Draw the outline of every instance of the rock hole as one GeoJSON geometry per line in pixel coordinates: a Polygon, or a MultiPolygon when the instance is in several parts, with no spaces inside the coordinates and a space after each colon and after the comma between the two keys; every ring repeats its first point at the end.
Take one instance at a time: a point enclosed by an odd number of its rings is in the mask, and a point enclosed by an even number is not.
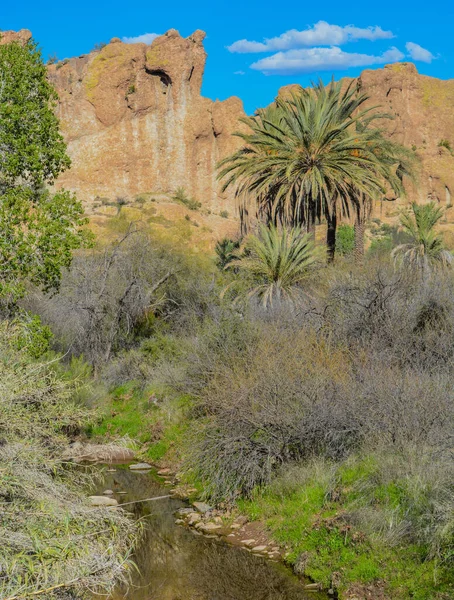
{"type": "Polygon", "coordinates": [[[172,85],[172,81],[170,77],[165,71],[161,70],[154,70],[146,69],[146,72],[151,76],[159,78],[162,89],[163,94],[166,94],[169,87],[172,85]]]}

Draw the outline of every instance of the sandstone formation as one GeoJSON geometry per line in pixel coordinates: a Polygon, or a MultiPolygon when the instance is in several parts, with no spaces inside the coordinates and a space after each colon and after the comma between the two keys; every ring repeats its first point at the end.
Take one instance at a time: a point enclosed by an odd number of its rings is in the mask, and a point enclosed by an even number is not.
{"type": "Polygon", "coordinates": [[[124,198],[128,201],[141,194],[170,194],[181,185],[205,207],[215,211],[232,210],[232,197],[220,195],[214,167],[218,160],[235,149],[240,142],[231,135],[238,127],[238,118],[244,114],[241,100],[234,98],[221,102],[203,98],[200,93],[206,57],[203,45],[204,32],[198,30],[185,40],[176,30],[171,30],[150,44],[126,44],[115,38],[101,50],[49,66],[49,76],[59,94],[59,116],[73,167],[60,178],[58,184],[75,191],[88,206],[97,198],[124,198]]]}

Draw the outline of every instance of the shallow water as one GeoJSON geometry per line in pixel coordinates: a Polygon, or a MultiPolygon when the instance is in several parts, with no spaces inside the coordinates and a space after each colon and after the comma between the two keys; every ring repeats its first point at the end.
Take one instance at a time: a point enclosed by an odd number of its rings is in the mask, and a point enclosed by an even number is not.
{"type": "MultiPolygon", "coordinates": [[[[175,523],[174,511],[187,505],[179,500],[171,498],[152,502],[147,502],[126,506],[139,518],[145,516],[145,533],[134,558],[140,573],[133,576],[133,584],[129,590],[120,590],[112,597],[116,600],[122,599],[133,600],[319,600],[327,596],[305,591],[300,581],[284,566],[254,555],[241,548],[229,545],[217,539],[209,539],[175,523]]],[[[115,492],[114,497],[121,503],[168,494],[168,489],[159,483],[154,473],[134,473],[124,466],[115,466],[116,473],[106,473],[104,481],[98,490],[110,489],[115,492]],[[118,495],[119,491],[126,491],[126,495],[118,495]]]]}

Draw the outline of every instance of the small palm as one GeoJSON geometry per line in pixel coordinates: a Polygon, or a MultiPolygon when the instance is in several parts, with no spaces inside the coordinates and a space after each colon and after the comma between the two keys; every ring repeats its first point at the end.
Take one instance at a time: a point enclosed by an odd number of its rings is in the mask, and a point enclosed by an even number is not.
{"type": "Polygon", "coordinates": [[[280,230],[275,226],[266,227],[261,225],[258,235],[250,235],[245,242],[243,254],[227,266],[236,266],[241,271],[251,277],[254,285],[248,295],[260,297],[264,306],[271,306],[275,300],[293,300],[297,297],[299,285],[307,277],[309,269],[314,266],[317,261],[317,254],[311,236],[302,233],[300,228],[284,229],[280,230]]]}
{"type": "Polygon", "coordinates": [[[405,266],[418,269],[425,275],[435,268],[443,268],[452,264],[453,257],[451,253],[445,249],[441,235],[435,231],[435,227],[444,214],[442,209],[433,202],[426,205],[411,204],[411,212],[401,215],[401,224],[404,231],[412,240],[399,246],[393,252],[395,261],[405,266]]]}

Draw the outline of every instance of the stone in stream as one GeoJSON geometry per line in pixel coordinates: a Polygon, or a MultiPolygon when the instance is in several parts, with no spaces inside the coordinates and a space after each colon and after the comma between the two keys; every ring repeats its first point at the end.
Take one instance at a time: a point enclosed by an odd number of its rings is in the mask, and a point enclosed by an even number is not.
{"type": "Polygon", "coordinates": [[[200,522],[202,518],[200,514],[193,512],[188,515],[188,524],[192,526],[193,525],[200,522]]]}
{"type": "Polygon", "coordinates": [[[255,539],[247,539],[245,540],[241,540],[241,543],[246,546],[251,548],[257,543],[255,539]]]}
{"type": "Polygon", "coordinates": [[[178,516],[185,516],[189,515],[195,512],[190,508],[180,508],[182,509],[178,509],[175,514],[178,516]]]}
{"type": "Polygon", "coordinates": [[[196,510],[201,513],[204,514],[212,510],[212,507],[207,504],[203,502],[193,502],[193,505],[196,510]]]}
{"type": "Polygon", "coordinates": [[[205,532],[210,532],[221,529],[223,527],[222,526],[212,522],[207,522],[209,523],[201,523],[197,525],[197,527],[200,531],[205,532]]]}
{"type": "Polygon", "coordinates": [[[119,504],[118,503],[115,499],[104,496],[90,496],[89,499],[92,506],[100,507],[105,506],[116,506],[119,504]]]}
{"type": "Polygon", "coordinates": [[[130,470],[139,470],[143,471],[144,470],[148,470],[152,468],[152,466],[147,463],[137,463],[135,464],[131,464],[129,467],[130,470]]]}

